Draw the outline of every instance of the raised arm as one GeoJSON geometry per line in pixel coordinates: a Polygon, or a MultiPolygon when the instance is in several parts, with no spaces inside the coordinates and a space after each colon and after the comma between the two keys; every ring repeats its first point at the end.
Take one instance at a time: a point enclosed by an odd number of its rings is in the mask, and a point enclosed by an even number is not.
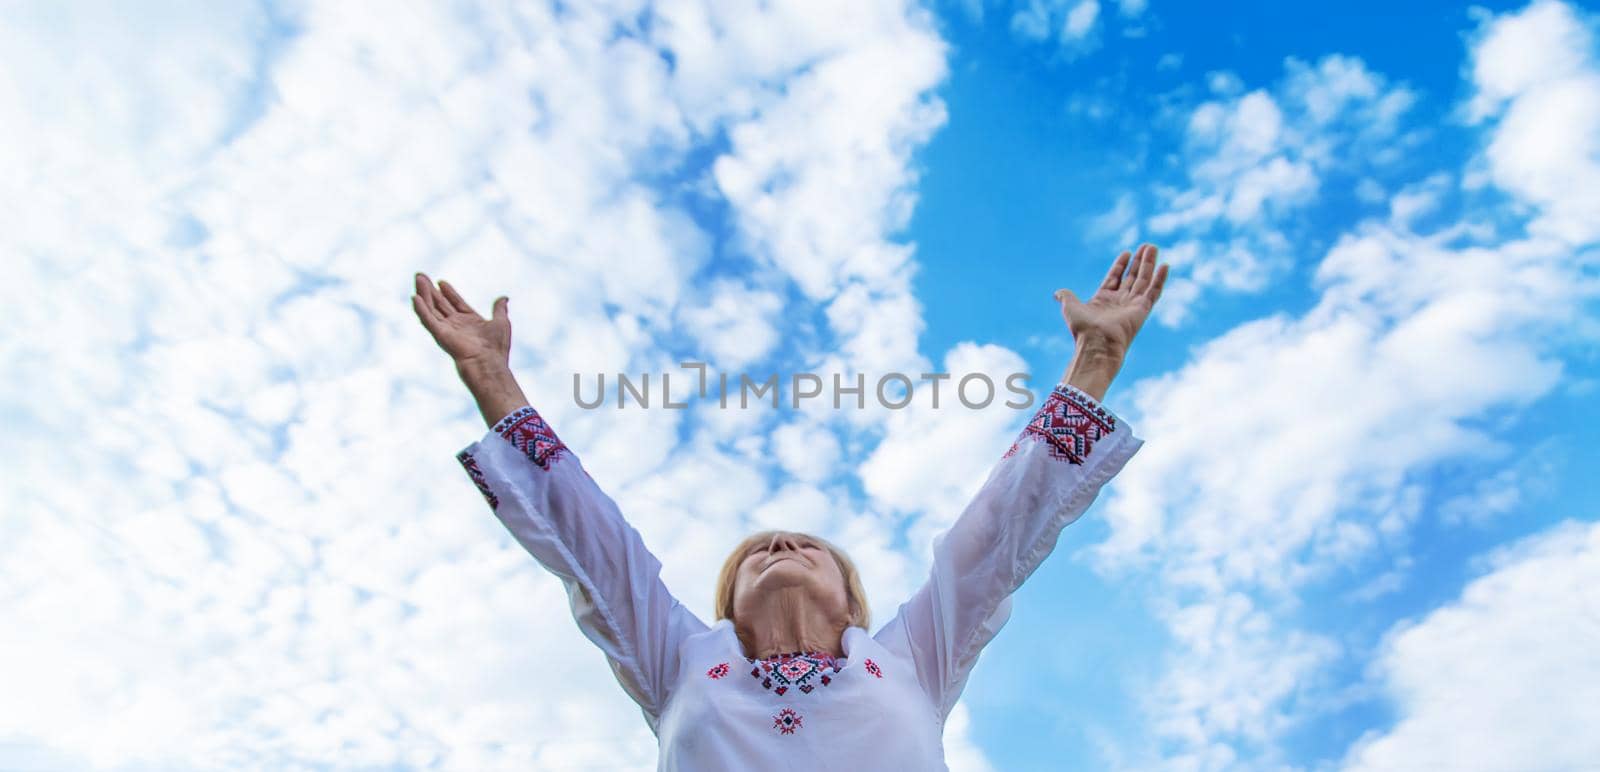
{"type": "Polygon", "coordinates": [[[1130,275],[1123,277],[1130,254],[1121,254],[1093,299],[1085,305],[1065,290],[1057,291],[1063,313],[1075,336],[1076,350],[1067,371],[951,527],[935,539],[930,577],[875,636],[882,645],[903,652],[915,663],[919,681],[944,718],[952,710],[981,651],[1010,617],[1011,596],[1053,550],[1061,531],[1089,508],[1106,482],[1121,470],[1143,444],[1128,424],[1099,403],[1122,364],[1128,346],[1160,292],[1167,268],[1155,269],[1155,247],[1141,248],[1130,275]]]}
{"type": "Polygon", "coordinates": [[[508,367],[510,332],[504,298],[496,302],[492,319],[480,318],[446,282],[435,289],[423,274],[417,274],[418,296],[413,299],[419,318],[456,362],[458,372],[473,395],[490,430],[455,456],[492,510],[520,545],[565,585],[573,614],[582,632],[602,650],[618,681],[639,706],[654,731],[677,673],[679,641],[707,627],[671,595],[660,578],[660,564],[622,515],[613,500],[603,492],[546,421],[528,402],[508,367]]]}

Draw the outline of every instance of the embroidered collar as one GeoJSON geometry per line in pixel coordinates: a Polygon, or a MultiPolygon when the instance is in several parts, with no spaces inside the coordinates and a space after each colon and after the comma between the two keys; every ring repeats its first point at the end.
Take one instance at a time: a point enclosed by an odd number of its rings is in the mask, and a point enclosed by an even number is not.
{"type": "Polygon", "coordinates": [[[747,661],[753,664],[770,664],[774,665],[798,659],[807,660],[821,667],[839,670],[838,662],[844,658],[839,658],[826,651],[814,650],[782,653],[763,658],[746,657],[747,661]]]}
{"type": "MultiPolygon", "coordinates": [[[[793,652],[760,659],[746,658],[751,665],[750,675],[758,681],[762,687],[782,696],[791,688],[797,688],[801,693],[810,694],[818,685],[827,686],[833,681],[833,675],[841,672],[843,667],[839,660],[827,652],[813,651],[809,652],[793,652]]],[[[715,668],[707,674],[714,679],[720,677],[715,668]]]]}
{"type": "MultiPolygon", "coordinates": [[[[848,646],[844,657],[837,657],[828,652],[815,650],[781,653],[759,659],[740,655],[750,666],[749,674],[762,689],[791,701],[817,699],[813,697],[803,697],[830,686],[842,674],[851,653],[848,646]]],[[[803,726],[802,717],[793,704],[779,705],[782,709],[773,718],[772,728],[782,735],[792,735],[803,726]]],[[[711,666],[705,673],[706,679],[720,682],[734,671],[727,660],[711,666]]],[[[861,660],[861,668],[875,680],[885,678],[883,669],[869,657],[861,660]]],[[[853,632],[857,627],[846,631],[846,640],[853,632]]]]}

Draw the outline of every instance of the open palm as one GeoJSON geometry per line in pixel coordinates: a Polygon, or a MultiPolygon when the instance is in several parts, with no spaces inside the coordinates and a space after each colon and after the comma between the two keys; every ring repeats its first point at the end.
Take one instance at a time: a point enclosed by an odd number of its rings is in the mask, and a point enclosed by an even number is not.
{"type": "Polygon", "coordinates": [[[1117,257],[1101,285],[1086,304],[1068,289],[1057,289],[1055,296],[1061,304],[1062,313],[1074,338],[1080,345],[1091,343],[1110,347],[1124,354],[1160,296],[1170,264],[1156,265],[1157,247],[1146,243],[1139,248],[1129,271],[1130,252],[1124,251],[1117,257]]]}
{"type": "Polygon", "coordinates": [[[415,312],[424,326],[433,336],[437,344],[458,363],[473,361],[504,363],[509,359],[511,329],[507,309],[507,298],[501,297],[494,301],[491,318],[486,319],[477,313],[447,281],[441,281],[436,288],[425,274],[419,273],[415,275],[416,293],[412,299],[415,312]]]}

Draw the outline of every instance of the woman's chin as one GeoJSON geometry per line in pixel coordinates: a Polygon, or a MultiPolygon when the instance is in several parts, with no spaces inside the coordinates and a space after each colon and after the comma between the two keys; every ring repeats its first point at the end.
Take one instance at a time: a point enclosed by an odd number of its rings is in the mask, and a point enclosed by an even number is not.
{"type": "Polygon", "coordinates": [[[755,588],[759,591],[771,591],[801,587],[808,587],[814,584],[816,579],[802,564],[786,560],[776,563],[763,570],[754,583],[755,588]]]}

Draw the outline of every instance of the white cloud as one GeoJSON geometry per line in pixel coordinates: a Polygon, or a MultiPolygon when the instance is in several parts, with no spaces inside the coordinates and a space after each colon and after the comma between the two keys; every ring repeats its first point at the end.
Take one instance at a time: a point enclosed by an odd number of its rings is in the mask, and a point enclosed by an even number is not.
{"type": "MultiPolygon", "coordinates": [[[[953,377],[938,384],[938,407],[933,407],[934,385],[914,379],[913,400],[906,408],[892,411],[884,426],[884,435],[860,466],[862,485],[876,507],[905,515],[918,514],[907,540],[920,554],[931,554],[932,537],[952,522],[1011,443],[1023,422],[1037,409],[1039,395],[1054,386],[1057,375],[1038,376],[1027,386],[1035,396],[1032,408],[1019,410],[1003,406],[1008,401],[1015,403],[1026,399],[1007,390],[1007,377],[1013,373],[1028,371],[1021,357],[1002,347],[961,342],[947,353],[942,371],[953,377]],[[961,402],[959,381],[970,374],[984,374],[994,386],[993,402],[985,409],[970,409],[961,402]]],[[[980,403],[987,393],[976,377],[968,383],[967,401],[980,403]]]]}
{"type": "Polygon", "coordinates": [[[739,285],[736,281],[715,280],[702,303],[684,305],[680,311],[686,328],[700,340],[706,363],[715,370],[736,372],[770,353],[780,340],[776,317],[784,304],[777,292],[739,285]]]}
{"type": "Polygon", "coordinates": [[[751,513],[752,526],[759,529],[785,529],[818,534],[832,533],[835,529],[834,520],[838,513],[839,491],[826,492],[808,483],[792,482],[781,487],[774,496],[751,513]]]}
{"type": "Polygon", "coordinates": [[[1389,199],[1391,223],[1409,227],[1415,219],[1439,209],[1440,199],[1449,191],[1452,180],[1450,174],[1440,172],[1433,175],[1419,183],[1405,187],[1389,199]]]}
{"type": "MultiPolygon", "coordinates": [[[[914,335],[921,325],[905,268],[911,250],[885,242],[884,234],[901,229],[908,221],[914,201],[911,153],[945,121],[944,103],[925,94],[946,76],[946,44],[932,33],[924,16],[875,18],[873,6],[845,2],[832,11],[806,4],[789,10],[833,29],[875,28],[874,34],[847,37],[848,46],[797,75],[759,117],[730,127],[731,151],[714,162],[713,172],[718,187],[734,209],[739,246],[790,275],[807,298],[819,302],[854,292],[872,294],[874,322],[839,328],[838,347],[848,353],[844,363],[851,370],[886,368],[917,357],[914,335]]],[[[831,312],[830,320],[837,326],[856,317],[831,312]]]]}
{"type": "MultiPolygon", "coordinates": [[[[17,257],[1,294],[0,363],[31,377],[0,384],[0,409],[18,418],[1,446],[15,485],[6,489],[0,579],[15,589],[3,649],[0,766],[142,765],[161,769],[314,765],[649,769],[655,742],[592,646],[571,623],[565,594],[490,517],[450,456],[485,427],[408,305],[413,270],[452,280],[480,310],[507,294],[515,328],[512,359],[525,389],[664,559],[667,584],[709,619],[710,573],[739,534],[763,517],[789,519],[830,506],[839,540],[863,561],[879,611],[911,588],[917,562],[885,542],[883,523],[832,489],[769,483],[783,469],[822,479],[821,460],[766,458],[768,417],[756,411],[581,411],[568,400],[572,373],[680,371],[664,350],[689,339],[729,366],[767,356],[797,358],[776,343],[780,323],[807,365],[833,350],[854,365],[919,365],[920,308],[911,295],[911,248],[891,242],[914,204],[912,154],[943,122],[944,47],[925,12],[895,4],[790,2],[729,6],[667,1],[643,25],[635,10],[519,3],[394,8],[379,26],[353,5],[309,2],[280,18],[250,4],[174,3],[132,16],[105,5],[8,7],[0,41],[0,194],[23,205],[0,211],[0,251],[17,257]],[[723,198],[737,235],[720,250],[692,217],[694,197],[723,198]],[[733,148],[703,169],[694,158],[725,131],[733,148]],[[704,281],[714,253],[726,258],[723,285],[704,281]]],[[[949,747],[981,769],[981,754],[952,726],[949,747]]],[[[821,427],[804,440],[826,450],[833,430],[821,427]]]]}
{"type": "Polygon", "coordinates": [[[1257,218],[1269,200],[1282,205],[1293,205],[1308,199],[1315,193],[1318,181],[1309,164],[1292,162],[1280,157],[1274,157],[1263,166],[1246,170],[1239,173],[1228,196],[1223,215],[1234,224],[1246,223],[1257,218]]]}
{"type": "Polygon", "coordinates": [[[1589,67],[1593,46],[1593,33],[1584,25],[1570,5],[1550,0],[1539,0],[1517,13],[1500,16],[1483,15],[1477,39],[1471,51],[1471,78],[1478,90],[1467,105],[1468,114],[1472,119],[1481,120],[1503,109],[1505,101],[1574,76],[1582,76],[1589,67]]]}
{"type": "Polygon", "coordinates": [[[1439,503],[1439,519],[1448,526],[1470,525],[1486,526],[1501,516],[1518,511],[1527,503],[1530,496],[1548,495],[1563,472],[1566,455],[1553,439],[1538,444],[1512,465],[1475,482],[1468,491],[1439,503]]]}
{"type": "Polygon", "coordinates": [[[1047,39],[1050,35],[1052,26],[1051,19],[1052,10],[1055,3],[1047,3],[1042,0],[1029,0],[1026,8],[1017,11],[1011,16],[1010,27],[1012,32],[1026,39],[1037,41],[1047,39]]]}
{"type": "Polygon", "coordinates": [[[1342,766],[1350,770],[1447,768],[1483,770],[1582,769],[1600,757],[1600,741],[1591,729],[1600,719],[1600,662],[1593,654],[1600,645],[1600,607],[1593,589],[1600,584],[1600,524],[1569,521],[1496,551],[1490,558],[1492,570],[1468,583],[1458,599],[1413,622],[1399,625],[1388,634],[1372,669],[1400,712],[1392,728],[1364,735],[1350,750],[1342,766]]]}
{"type": "Polygon", "coordinates": [[[1114,243],[1125,244],[1132,244],[1137,240],[1136,219],[1137,212],[1134,193],[1123,193],[1117,197],[1116,202],[1111,209],[1091,219],[1088,225],[1088,234],[1111,239],[1114,243]]]}
{"type": "MultiPolygon", "coordinates": [[[[1126,469],[1103,513],[1113,533],[1095,552],[1106,564],[1154,567],[1188,607],[1241,590],[1257,595],[1269,618],[1292,617],[1293,597],[1302,588],[1362,567],[1379,548],[1403,549],[1422,505],[1422,489],[1408,474],[1454,458],[1485,464],[1515,462],[1514,437],[1472,427],[1476,417],[1514,410],[1555,389],[1562,369],[1544,332],[1582,308],[1570,281],[1582,269],[1551,244],[1516,244],[1456,250],[1445,246],[1456,234],[1422,237],[1371,224],[1334,247],[1319,269],[1320,304],[1300,319],[1273,316],[1243,325],[1206,344],[1177,372],[1135,385],[1136,423],[1165,442],[1138,468],[1126,469]]],[[[1176,655],[1171,679],[1205,683],[1181,688],[1249,708],[1248,725],[1284,728],[1294,710],[1289,690],[1264,690],[1256,675],[1234,682],[1238,669],[1184,655],[1176,655]],[[1234,703],[1223,699],[1234,692],[1254,696],[1234,703]]],[[[1249,753],[1263,738],[1243,732],[1198,700],[1169,701],[1158,713],[1166,727],[1184,727],[1185,754],[1249,753]]],[[[1267,652],[1302,633],[1279,620],[1258,648],[1267,652]]],[[[1329,654],[1299,658],[1307,679],[1329,654]]]]}
{"type": "Polygon", "coordinates": [[[946,722],[946,733],[958,739],[946,743],[946,760],[951,772],[992,772],[993,768],[981,750],[966,739],[970,731],[970,712],[964,703],[958,703],[952,710],[946,722]]]}
{"type": "Polygon", "coordinates": [[[804,418],[781,426],[772,432],[773,450],[785,471],[796,478],[809,482],[818,482],[836,470],[841,452],[837,436],[822,426],[804,418]]]}
{"type": "Polygon", "coordinates": [[[1415,141],[1414,136],[1399,130],[1399,121],[1415,98],[1405,86],[1392,86],[1357,59],[1332,54],[1311,65],[1291,58],[1285,61],[1285,76],[1275,88],[1248,90],[1233,73],[1219,71],[1208,74],[1209,89],[1219,97],[1195,106],[1185,118],[1184,186],[1157,186],[1154,210],[1144,221],[1153,234],[1190,251],[1191,271],[1174,273],[1170,283],[1186,282],[1176,295],[1165,293],[1155,318],[1164,325],[1177,326],[1192,317],[1192,303],[1206,291],[1257,292],[1288,272],[1301,256],[1294,246],[1301,230],[1294,218],[1319,199],[1324,177],[1396,161],[1395,149],[1415,141]]]}
{"type": "Polygon", "coordinates": [[[1245,85],[1238,75],[1229,71],[1223,70],[1206,73],[1206,86],[1215,95],[1227,97],[1237,96],[1244,91],[1245,85]]]}
{"type": "Polygon", "coordinates": [[[824,365],[819,371],[844,374],[847,378],[854,373],[919,372],[927,368],[927,360],[917,351],[916,341],[923,328],[920,302],[910,292],[910,274],[901,274],[875,287],[869,282],[853,282],[843,287],[826,307],[826,315],[832,328],[844,339],[834,350],[820,355],[824,365]]]}
{"type": "Polygon", "coordinates": [[[1062,35],[1064,39],[1073,40],[1081,39],[1087,36],[1093,28],[1099,14],[1100,7],[1097,0],[1081,0],[1068,11],[1062,29],[1062,35]]]}
{"type": "Polygon", "coordinates": [[[1600,78],[1593,32],[1569,5],[1544,0],[1516,14],[1483,19],[1472,54],[1472,73],[1478,90],[1465,109],[1470,122],[1489,122],[1494,133],[1487,149],[1488,172],[1497,186],[1537,206],[1542,214],[1529,225],[1533,231],[1576,244],[1594,241],[1600,232],[1594,212],[1600,211],[1600,78]]]}
{"type": "Polygon", "coordinates": [[[1164,611],[1165,620],[1182,654],[1172,664],[1158,691],[1141,697],[1147,712],[1160,717],[1155,728],[1160,735],[1177,740],[1182,751],[1164,760],[1170,768],[1223,769],[1244,764],[1270,766],[1284,761],[1262,754],[1245,755],[1232,745],[1214,742],[1217,737],[1236,737],[1261,747],[1294,721],[1288,711],[1263,710],[1298,696],[1317,669],[1333,659],[1338,650],[1334,642],[1318,636],[1280,629],[1271,614],[1257,608],[1248,596],[1236,592],[1164,611]]]}
{"type": "MultiPolygon", "coordinates": [[[[1146,709],[1165,740],[1163,765],[1194,769],[1227,769],[1249,760],[1284,765],[1282,738],[1340,702],[1326,681],[1351,641],[1308,630],[1298,609],[1306,590],[1360,577],[1380,556],[1397,555],[1376,568],[1388,572],[1346,593],[1353,600],[1376,598],[1404,584],[1412,529],[1428,499],[1424,475],[1446,461],[1466,461],[1498,486],[1537,487],[1538,450],[1521,450],[1538,439],[1509,433],[1519,410],[1557,389],[1564,371],[1563,346],[1595,334],[1581,319],[1600,288],[1588,275],[1598,264],[1592,236],[1556,229],[1506,236],[1475,221],[1493,219],[1539,223],[1567,210],[1538,190],[1506,183],[1509,204],[1487,197],[1440,231],[1412,230],[1464,169],[1443,169],[1399,192],[1388,211],[1346,230],[1311,273],[1317,301],[1304,315],[1275,314],[1247,322],[1196,348],[1181,369],[1134,384],[1129,420],[1162,440],[1122,473],[1102,512],[1112,535],[1090,553],[1101,570],[1146,568],[1159,577],[1158,606],[1177,645],[1146,709]],[[1494,478],[1500,466],[1519,471],[1494,478]]],[[[1289,66],[1291,87],[1200,107],[1190,117],[1191,134],[1207,152],[1191,156],[1191,179],[1211,184],[1172,194],[1174,226],[1195,234],[1172,251],[1203,283],[1218,284],[1250,269],[1241,261],[1224,273],[1199,276],[1209,257],[1245,250],[1278,227],[1269,220],[1255,232],[1199,230],[1219,224],[1245,170],[1263,168],[1278,156],[1320,172],[1346,148],[1409,134],[1397,119],[1409,97],[1350,60],[1331,58],[1314,68],[1289,66]],[[1253,133],[1230,131],[1230,121],[1247,112],[1255,116],[1253,133]]],[[[1407,748],[1438,747],[1452,717],[1402,675],[1398,687],[1408,711],[1430,717],[1436,732],[1403,735],[1407,748]]],[[[1485,154],[1464,164],[1494,163],[1494,148],[1519,127],[1493,112],[1484,116],[1485,154]]],[[[1450,694],[1472,698],[1460,709],[1483,711],[1482,744],[1492,745],[1493,695],[1457,688],[1450,694]]],[[[1522,701],[1530,727],[1542,716],[1556,726],[1572,726],[1573,715],[1548,696],[1542,715],[1533,699],[1522,701]]],[[[1374,768],[1412,768],[1425,756],[1371,755],[1374,768]]],[[[1422,668],[1431,655],[1416,646],[1404,656],[1405,668],[1422,668]]],[[[1569,142],[1558,146],[1579,167],[1588,146],[1569,142]]],[[[1514,513],[1522,503],[1510,497],[1477,507],[1514,513]]],[[[1438,671],[1437,694],[1468,671],[1438,671]]],[[[1459,503],[1441,511],[1452,523],[1468,519],[1459,503]]],[[[1458,659],[1449,647],[1440,650],[1445,669],[1458,659]]],[[[1508,116],[1522,97],[1511,93],[1503,102],[1508,116]]],[[[1566,662],[1565,646],[1552,650],[1555,663],[1566,662]]]]}
{"type": "Polygon", "coordinates": [[[1101,7],[1099,0],[1028,0],[1026,4],[1012,13],[1009,24],[1012,33],[1029,42],[1053,41],[1059,45],[1059,53],[1068,58],[1090,52],[1098,46],[1096,33],[1101,7]]]}
{"type": "Polygon", "coordinates": [[[1355,185],[1354,192],[1358,200],[1371,204],[1382,202],[1388,200],[1388,194],[1380,183],[1370,177],[1364,177],[1355,185]]]}

